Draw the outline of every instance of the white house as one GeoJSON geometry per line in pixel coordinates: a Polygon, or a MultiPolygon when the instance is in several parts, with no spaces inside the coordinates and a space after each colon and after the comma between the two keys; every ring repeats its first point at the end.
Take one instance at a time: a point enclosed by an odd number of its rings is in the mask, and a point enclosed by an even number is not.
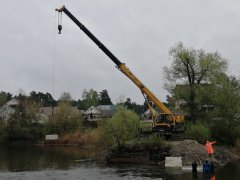
{"type": "Polygon", "coordinates": [[[109,118],[113,116],[113,115],[116,111],[116,106],[112,105],[100,105],[96,107],[92,106],[83,113],[85,117],[88,121],[96,121],[101,120],[105,118],[109,118]]]}
{"type": "Polygon", "coordinates": [[[17,107],[19,104],[19,100],[15,98],[14,98],[10,100],[9,100],[5,105],[13,107],[17,107]]]}
{"type": "Polygon", "coordinates": [[[11,115],[15,113],[15,108],[19,105],[19,101],[15,98],[10,100],[2,106],[0,108],[0,119],[3,121],[8,121],[10,119],[11,115]]]}
{"type": "Polygon", "coordinates": [[[0,119],[3,121],[8,121],[10,119],[11,115],[15,113],[15,109],[10,106],[7,106],[6,104],[1,107],[0,108],[0,119]]]}
{"type": "Polygon", "coordinates": [[[93,106],[92,106],[84,112],[84,116],[86,117],[88,121],[96,121],[102,119],[100,118],[100,114],[101,114],[99,109],[93,106]]]}

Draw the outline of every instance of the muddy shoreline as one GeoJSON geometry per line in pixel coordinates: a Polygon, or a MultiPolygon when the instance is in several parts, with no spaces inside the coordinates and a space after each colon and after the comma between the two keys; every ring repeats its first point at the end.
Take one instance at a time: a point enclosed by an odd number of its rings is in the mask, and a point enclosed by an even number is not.
{"type": "Polygon", "coordinates": [[[215,145],[214,148],[215,151],[213,157],[209,159],[203,145],[194,140],[182,140],[178,141],[168,141],[164,142],[164,145],[160,148],[158,147],[154,148],[154,147],[147,151],[132,151],[132,152],[128,150],[128,152],[123,151],[115,152],[110,152],[106,155],[106,159],[108,163],[124,163],[147,164],[155,164],[164,165],[164,161],[166,156],[177,157],[182,157],[183,166],[191,166],[193,161],[197,161],[197,165],[202,165],[205,160],[211,161],[215,164],[216,168],[225,166],[229,163],[240,159],[240,149],[235,147],[219,145],[215,145]]]}
{"type": "MultiPolygon", "coordinates": [[[[209,159],[208,157],[203,144],[198,143],[197,141],[193,140],[183,139],[185,140],[181,140],[165,141],[159,146],[155,146],[145,147],[141,146],[136,148],[137,147],[126,148],[119,151],[115,149],[116,150],[110,149],[102,149],[97,146],[86,147],[84,146],[81,148],[92,149],[97,149],[98,153],[97,152],[93,160],[105,163],[114,163],[137,164],[151,164],[164,165],[165,157],[182,157],[182,166],[191,166],[192,162],[196,161],[198,165],[202,165],[205,160],[213,161],[216,167],[216,168],[225,166],[229,163],[233,162],[240,159],[240,148],[234,147],[233,146],[219,145],[217,144],[213,146],[214,150],[213,158],[209,159]]],[[[41,145],[54,146],[80,146],[76,144],[66,144],[52,143],[44,144],[41,145]]]]}

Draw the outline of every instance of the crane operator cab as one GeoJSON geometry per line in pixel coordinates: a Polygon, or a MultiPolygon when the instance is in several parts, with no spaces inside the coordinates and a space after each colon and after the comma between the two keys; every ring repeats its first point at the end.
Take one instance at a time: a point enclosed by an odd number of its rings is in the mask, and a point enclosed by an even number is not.
{"type": "Polygon", "coordinates": [[[157,132],[159,133],[164,132],[164,134],[171,134],[173,132],[181,131],[185,131],[185,127],[183,130],[182,126],[183,127],[184,120],[184,116],[180,115],[173,116],[175,115],[171,115],[173,114],[160,113],[154,118],[152,128],[153,132],[157,132]]]}

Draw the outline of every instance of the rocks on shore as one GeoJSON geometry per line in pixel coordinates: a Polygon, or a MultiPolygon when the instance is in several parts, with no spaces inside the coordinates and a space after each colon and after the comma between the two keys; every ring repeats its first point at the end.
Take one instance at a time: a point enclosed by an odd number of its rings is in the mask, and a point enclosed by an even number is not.
{"type": "Polygon", "coordinates": [[[166,143],[170,145],[170,152],[171,156],[182,157],[183,165],[186,166],[190,166],[194,160],[199,164],[197,165],[201,165],[203,164],[205,160],[211,161],[217,166],[215,167],[223,166],[236,159],[240,158],[239,156],[233,147],[231,147],[216,145],[213,146],[214,152],[212,159],[208,157],[205,149],[203,144],[201,144],[194,140],[184,140],[182,141],[170,141],[166,143]]]}
{"type": "Polygon", "coordinates": [[[206,152],[203,144],[201,144],[194,140],[184,140],[180,141],[166,141],[162,147],[154,149],[154,146],[149,150],[140,151],[136,152],[134,151],[130,152],[128,149],[128,152],[120,151],[122,152],[113,152],[109,154],[107,160],[112,163],[143,163],[148,164],[152,163],[163,164],[165,156],[182,157],[182,162],[183,166],[191,166],[192,162],[195,160],[200,167],[203,164],[205,160],[212,161],[216,167],[223,166],[234,160],[240,159],[239,153],[236,152],[233,147],[222,146],[218,145],[214,145],[214,150],[215,150],[213,158],[209,159],[206,152]]]}

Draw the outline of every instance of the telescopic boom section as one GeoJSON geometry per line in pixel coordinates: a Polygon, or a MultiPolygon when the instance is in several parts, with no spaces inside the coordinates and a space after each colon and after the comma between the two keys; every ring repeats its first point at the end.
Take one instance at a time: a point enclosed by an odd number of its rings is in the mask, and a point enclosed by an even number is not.
{"type": "Polygon", "coordinates": [[[172,114],[170,110],[151,92],[147,87],[143,85],[139,79],[128,69],[126,65],[117,59],[117,57],[108,50],[105,45],[100,42],[82,23],[78,20],[67,10],[65,6],[64,6],[59,9],[56,9],[56,11],[60,12],[64,12],[82,31],[101,49],[117,66],[121,72],[125,74],[141,91],[143,93],[152,101],[153,101],[156,106],[163,112],[161,113],[172,114]]]}
{"type": "Polygon", "coordinates": [[[118,66],[121,64],[122,64],[106,47],[89,31],[86,27],[71,14],[65,7],[64,5],[62,8],[58,9],[55,10],[59,12],[64,12],[80,29],[93,41],[114,63],[118,66]]]}

